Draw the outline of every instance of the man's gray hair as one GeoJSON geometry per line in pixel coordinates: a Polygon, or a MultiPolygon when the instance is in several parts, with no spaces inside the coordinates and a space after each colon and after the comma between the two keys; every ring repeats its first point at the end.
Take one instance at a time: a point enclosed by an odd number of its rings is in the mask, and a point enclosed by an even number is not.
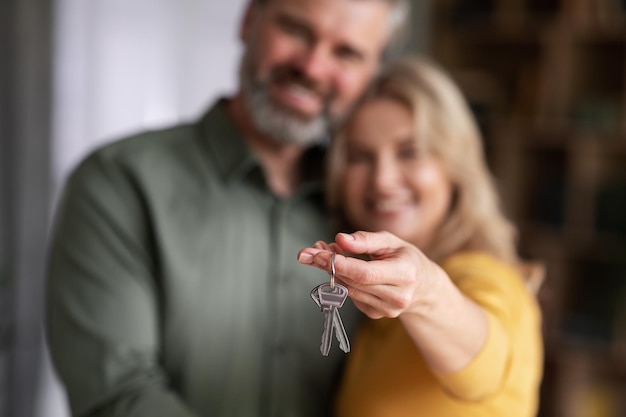
{"type": "Polygon", "coordinates": [[[401,54],[410,35],[411,5],[411,0],[377,0],[380,1],[385,1],[390,4],[390,24],[389,22],[390,33],[389,40],[383,52],[383,60],[390,60],[396,58],[401,54]]]}
{"type": "MultiPolygon", "coordinates": [[[[359,0],[362,1],[382,1],[388,3],[390,7],[389,39],[383,51],[382,60],[387,61],[396,58],[401,54],[410,35],[411,0],[359,0]]],[[[262,6],[272,0],[251,0],[255,3],[262,6]]]]}

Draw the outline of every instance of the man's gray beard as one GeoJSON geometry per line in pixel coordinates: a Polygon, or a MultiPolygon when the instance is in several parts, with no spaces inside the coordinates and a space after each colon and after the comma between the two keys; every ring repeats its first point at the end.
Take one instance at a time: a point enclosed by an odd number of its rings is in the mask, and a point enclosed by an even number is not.
{"type": "Polygon", "coordinates": [[[329,134],[330,128],[330,120],[327,114],[323,113],[310,120],[305,121],[287,110],[278,108],[269,98],[264,86],[248,84],[244,86],[245,100],[255,127],[262,133],[283,144],[291,144],[304,147],[323,142],[329,134]]]}

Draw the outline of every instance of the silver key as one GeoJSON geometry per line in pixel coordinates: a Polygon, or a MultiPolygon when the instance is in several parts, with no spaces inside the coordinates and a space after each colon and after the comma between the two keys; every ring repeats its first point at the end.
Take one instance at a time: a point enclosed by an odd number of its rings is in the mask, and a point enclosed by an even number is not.
{"type": "Polygon", "coordinates": [[[321,307],[328,306],[332,306],[338,308],[342,307],[344,303],[347,298],[348,292],[347,288],[339,284],[335,284],[334,287],[329,284],[331,283],[325,283],[316,287],[318,292],[318,298],[320,302],[321,307]]]}
{"type": "Polygon", "coordinates": [[[333,251],[331,264],[330,281],[314,288],[311,293],[312,298],[321,309],[325,316],[324,327],[320,349],[323,356],[328,356],[330,351],[333,331],[336,335],[341,349],[346,353],[350,351],[350,344],[342,321],[341,320],[338,309],[344,304],[348,294],[347,288],[341,285],[335,283],[335,254],[333,251]]]}
{"type": "Polygon", "coordinates": [[[341,350],[347,353],[350,351],[350,343],[338,310],[344,303],[348,294],[347,288],[336,283],[334,288],[331,288],[330,283],[325,283],[314,288],[311,292],[311,296],[318,306],[321,308],[325,315],[324,328],[320,350],[324,356],[328,355],[330,350],[332,338],[334,332],[340,345],[341,350]]]}
{"type": "Polygon", "coordinates": [[[324,306],[323,309],[324,315],[325,317],[320,349],[323,356],[328,356],[331,348],[332,336],[334,328],[333,321],[334,310],[333,306],[324,306]]]}
{"type": "MultiPolygon", "coordinates": [[[[350,352],[350,343],[338,310],[339,307],[335,306],[332,310],[333,310],[332,316],[333,320],[332,321],[334,329],[334,333],[339,343],[340,349],[346,353],[350,352]]],[[[321,310],[324,311],[320,301],[320,290],[325,287],[330,290],[329,283],[324,283],[314,288],[311,292],[311,297],[321,310]]],[[[341,291],[345,290],[345,295],[342,294],[341,297],[346,297],[340,302],[341,306],[347,297],[347,289],[341,285],[341,291]]],[[[336,284],[336,288],[338,288],[339,284],[336,284]]],[[[325,316],[329,315],[325,312],[325,316]]],[[[327,335],[323,334],[323,338],[327,335]]],[[[325,321],[325,328],[326,326],[326,319],[325,321]]]]}
{"type": "Polygon", "coordinates": [[[340,349],[345,353],[350,352],[350,344],[347,333],[344,326],[340,316],[338,308],[333,308],[334,313],[333,316],[334,332],[337,339],[339,343],[340,349]]]}

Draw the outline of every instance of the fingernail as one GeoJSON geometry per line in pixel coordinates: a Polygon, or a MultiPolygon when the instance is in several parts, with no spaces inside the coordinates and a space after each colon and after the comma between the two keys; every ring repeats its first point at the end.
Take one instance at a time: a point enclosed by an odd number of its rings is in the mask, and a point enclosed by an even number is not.
{"type": "Polygon", "coordinates": [[[342,236],[347,240],[349,240],[354,241],[355,239],[353,235],[344,233],[341,233],[342,236]]]}
{"type": "Polygon", "coordinates": [[[303,253],[299,255],[298,261],[299,263],[306,264],[311,264],[313,259],[313,257],[311,254],[307,253],[303,253]]]}

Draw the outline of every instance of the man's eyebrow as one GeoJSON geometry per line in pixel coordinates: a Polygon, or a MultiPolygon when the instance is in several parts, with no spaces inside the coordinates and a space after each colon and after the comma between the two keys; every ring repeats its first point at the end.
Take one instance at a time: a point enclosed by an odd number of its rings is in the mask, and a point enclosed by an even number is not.
{"type": "MultiPolygon", "coordinates": [[[[314,40],[318,37],[314,29],[310,23],[304,18],[295,13],[291,13],[283,11],[283,12],[277,14],[275,19],[279,26],[285,29],[299,32],[310,40],[314,40]]],[[[357,45],[349,42],[341,41],[335,48],[335,52],[347,53],[359,59],[364,59],[366,55],[364,45],[357,45]]]]}
{"type": "Polygon", "coordinates": [[[277,15],[276,20],[279,25],[288,29],[296,29],[301,31],[305,33],[310,36],[314,35],[313,31],[310,25],[306,20],[296,15],[289,13],[282,12],[277,15]]]}

